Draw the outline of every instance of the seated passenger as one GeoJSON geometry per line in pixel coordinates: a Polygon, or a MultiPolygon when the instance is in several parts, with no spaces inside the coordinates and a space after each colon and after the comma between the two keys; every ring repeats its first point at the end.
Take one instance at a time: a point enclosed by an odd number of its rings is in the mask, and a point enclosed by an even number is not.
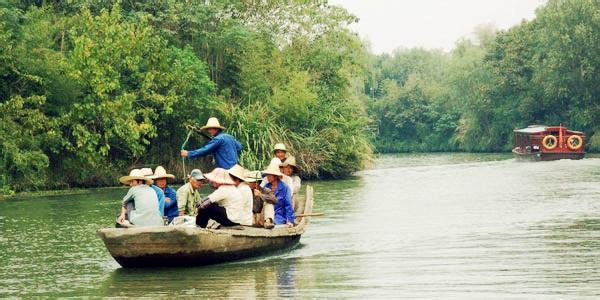
{"type": "Polygon", "coordinates": [[[164,194],[164,205],[163,216],[166,216],[169,223],[173,220],[173,218],[177,217],[179,214],[176,196],[176,192],[171,186],[167,185],[167,179],[175,179],[175,176],[167,173],[165,169],[161,166],[157,166],[155,170],[154,174],[151,178],[155,181],[155,186],[162,190],[164,194]]]}
{"type": "Polygon", "coordinates": [[[294,156],[291,156],[286,159],[286,161],[282,163],[280,168],[283,174],[290,178],[289,182],[291,187],[293,191],[292,192],[294,196],[300,191],[301,185],[301,178],[298,176],[299,170],[296,164],[296,160],[294,156]]]}
{"type": "Polygon", "coordinates": [[[253,225],[253,217],[252,213],[253,199],[252,191],[248,184],[244,181],[246,173],[246,171],[243,167],[237,164],[227,171],[234,182],[234,184],[240,192],[242,196],[243,204],[242,208],[241,217],[243,221],[239,224],[248,225],[253,225]]]}
{"type": "Polygon", "coordinates": [[[137,169],[133,169],[128,176],[124,176],[119,179],[121,183],[132,186],[122,201],[123,205],[118,219],[118,223],[125,224],[128,222],[137,226],[163,226],[163,221],[158,210],[158,198],[155,191],[149,186],[151,179],[143,176],[141,170],[137,169]]]}
{"type": "Polygon", "coordinates": [[[165,196],[163,191],[159,188],[152,183],[154,183],[152,177],[153,177],[153,173],[151,168],[142,168],[141,171],[142,175],[149,179],[149,181],[148,185],[156,192],[158,201],[158,209],[161,216],[162,217],[164,216],[165,196]]]}
{"type": "Polygon", "coordinates": [[[272,164],[267,167],[266,171],[261,172],[265,175],[268,182],[265,187],[273,192],[277,198],[278,202],[274,207],[274,219],[275,225],[285,224],[289,226],[293,226],[295,220],[295,216],[292,204],[292,189],[281,181],[284,175],[279,170],[278,165],[272,164]]]}
{"type": "Polygon", "coordinates": [[[278,202],[273,192],[270,190],[260,186],[260,183],[262,179],[262,175],[260,171],[254,171],[250,172],[247,172],[245,180],[253,191],[253,205],[252,209],[253,215],[253,226],[262,227],[269,229],[274,227],[274,205],[278,202]]]}
{"type": "MultiPolygon", "coordinates": [[[[284,143],[279,143],[274,146],[273,152],[275,156],[270,162],[269,165],[275,165],[280,167],[281,169],[281,164],[291,157],[294,157],[287,153],[287,149],[284,143]]],[[[290,187],[293,185],[293,180],[286,175],[282,178],[282,181],[290,187]]],[[[265,187],[268,181],[264,180],[263,180],[261,184],[261,187],[265,187]]]]}
{"type": "Polygon", "coordinates": [[[201,200],[201,196],[199,190],[202,185],[202,181],[206,179],[199,169],[193,169],[188,176],[188,183],[185,184],[178,189],[176,195],[178,211],[178,216],[196,216],[195,204],[201,200]]]}
{"type": "Polygon", "coordinates": [[[285,162],[288,156],[287,149],[284,143],[279,143],[274,146],[273,151],[275,157],[271,160],[270,164],[279,163],[285,162]]]}
{"type": "Polygon", "coordinates": [[[242,194],[235,186],[227,170],[221,168],[217,168],[205,175],[206,178],[216,190],[204,199],[197,205],[198,211],[195,224],[205,229],[209,220],[212,219],[224,226],[246,225],[250,226],[251,224],[243,210],[244,206],[242,194]]]}

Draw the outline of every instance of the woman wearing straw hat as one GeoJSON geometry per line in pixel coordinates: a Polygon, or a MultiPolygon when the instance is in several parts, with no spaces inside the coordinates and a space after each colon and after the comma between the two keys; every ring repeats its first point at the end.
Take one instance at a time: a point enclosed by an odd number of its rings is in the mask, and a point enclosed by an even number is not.
{"type": "Polygon", "coordinates": [[[141,170],[137,169],[133,169],[128,176],[124,176],[119,179],[121,183],[131,186],[128,192],[122,200],[123,205],[121,210],[121,214],[118,218],[118,223],[125,224],[128,222],[137,226],[162,226],[163,222],[158,210],[158,200],[155,191],[149,186],[151,179],[143,176],[141,170]]]}
{"type": "Polygon", "coordinates": [[[176,192],[172,187],[167,185],[167,180],[176,178],[173,174],[168,174],[164,167],[160,166],[157,166],[154,172],[154,174],[151,178],[154,180],[155,186],[159,188],[164,194],[165,198],[163,215],[167,217],[169,224],[175,217],[179,216],[177,201],[176,192]]]}
{"type": "Polygon", "coordinates": [[[242,144],[230,135],[222,132],[226,128],[221,126],[217,118],[211,117],[205,126],[201,127],[201,130],[205,130],[212,138],[206,145],[199,149],[191,151],[181,150],[181,156],[190,158],[191,159],[204,156],[209,154],[213,154],[217,167],[220,168],[229,169],[238,163],[238,156],[242,149],[242,144]]]}
{"type": "Polygon", "coordinates": [[[239,190],[235,187],[234,182],[231,178],[227,170],[221,168],[217,168],[205,175],[206,178],[216,190],[211,194],[205,198],[197,205],[198,212],[196,219],[196,224],[204,229],[207,225],[209,220],[212,219],[224,226],[247,225],[252,225],[247,223],[243,209],[244,205],[242,196],[239,190]]]}
{"type": "Polygon", "coordinates": [[[248,225],[253,225],[253,217],[252,213],[253,203],[253,194],[251,189],[245,181],[246,170],[237,163],[235,166],[228,170],[228,172],[234,182],[234,184],[240,192],[242,196],[243,203],[242,212],[241,212],[243,221],[239,224],[248,225]]]}
{"type": "Polygon", "coordinates": [[[246,178],[244,179],[252,190],[253,194],[253,206],[252,210],[253,214],[253,225],[270,229],[274,227],[274,209],[273,205],[278,202],[277,198],[271,190],[260,186],[262,175],[261,171],[251,171],[246,173],[246,178]]]}
{"type": "Polygon", "coordinates": [[[297,166],[295,157],[290,155],[280,166],[282,173],[290,178],[289,182],[289,186],[293,189],[293,195],[297,194],[300,190],[301,186],[301,179],[298,175],[299,170],[297,166]]]}
{"type": "Polygon", "coordinates": [[[292,202],[292,190],[280,180],[285,176],[280,172],[278,164],[270,164],[262,173],[265,175],[268,182],[265,187],[274,193],[278,200],[277,204],[274,207],[274,221],[275,225],[285,224],[292,227],[295,220],[295,218],[292,202]]]}

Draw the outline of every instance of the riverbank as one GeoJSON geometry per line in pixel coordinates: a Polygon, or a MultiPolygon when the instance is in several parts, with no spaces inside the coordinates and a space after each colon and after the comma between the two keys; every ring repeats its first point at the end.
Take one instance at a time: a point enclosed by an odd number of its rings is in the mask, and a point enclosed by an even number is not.
{"type": "Polygon", "coordinates": [[[9,195],[0,195],[0,201],[12,199],[32,198],[54,196],[67,196],[89,194],[89,193],[107,191],[111,190],[115,190],[123,188],[125,186],[112,186],[110,187],[88,188],[58,189],[60,190],[47,190],[29,191],[19,192],[9,195]]]}
{"type": "MultiPolygon", "coordinates": [[[[468,152],[456,151],[454,152],[409,152],[387,153],[381,153],[377,155],[376,163],[365,169],[366,170],[373,168],[381,168],[386,164],[390,164],[386,167],[401,167],[397,165],[389,162],[391,157],[398,156],[411,155],[415,156],[415,160],[422,164],[426,161],[431,161],[426,164],[431,165],[441,163],[435,158],[443,156],[446,161],[448,156],[454,157],[455,162],[478,161],[504,160],[514,158],[510,152],[468,152]],[[479,159],[473,158],[474,155],[482,156],[479,159]],[[425,158],[430,156],[430,159],[425,158]]],[[[27,198],[32,197],[38,197],[85,194],[97,191],[111,190],[125,188],[125,186],[111,186],[92,188],[76,188],[66,189],[29,191],[19,192],[9,195],[0,195],[0,201],[11,199],[27,198]]],[[[586,158],[600,158],[600,153],[596,152],[594,153],[586,153],[586,158]]],[[[404,159],[403,162],[409,166],[413,160],[408,160],[404,159]]],[[[176,188],[181,186],[182,182],[177,182],[172,186],[176,188]]],[[[350,176],[341,179],[348,179],[350,176]]]]}

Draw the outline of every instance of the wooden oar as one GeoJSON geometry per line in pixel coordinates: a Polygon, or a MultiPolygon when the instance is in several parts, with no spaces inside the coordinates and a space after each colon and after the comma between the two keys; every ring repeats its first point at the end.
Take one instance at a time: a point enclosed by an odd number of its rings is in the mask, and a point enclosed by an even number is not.
{"type": "MultiPolygon", "coordinates": [[[[185,148],[193,132],[195,132],[199,133],[210,141],[212,138],[210,135],[194,126],[190,125],[186,125],[185,127],[188,128],[188,133],[186,138],[181,147],[181,150],[185,150],[185,148]]],[[[187,176],[185,165],[185,157],[182,157],[183,181],[186,182],[187,176]]]]}
{"type": "Polygon", "coordinates": [[[325,214],[322,212],[315,212],[313,213],[301,214],[297,214],[294,216],[299,217],[319,216],[323,216],[325,214]]]}
{"type": "MultiPolygon", "coordinates": [[[[188,131],[187,137],[181,146],[181,150],[185,150],[185,146],[186,146],[190,138],[193,131],[191,128],[188,131]]],[[[182,166],[183,176],[184,184],[187,176],[185,165],[185,157],[182,156],[182,166]]]]}

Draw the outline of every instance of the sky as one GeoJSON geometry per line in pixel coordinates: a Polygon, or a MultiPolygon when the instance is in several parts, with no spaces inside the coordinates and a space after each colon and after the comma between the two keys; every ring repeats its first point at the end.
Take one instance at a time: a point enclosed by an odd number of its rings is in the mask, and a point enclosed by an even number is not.
{"type": "Polygon", "coordinates": [[[474,30],[478,25],[492,25],[499,29],[507,29],[519,23],[524,19],[530,20],[535,17],[535,9],[544,4],[546,0],[329,0],[330,4],[342,6],[361,20],[350,27],[363,38],[370,42],[372,51],[377,54],[386,52],[390,53],[397,48],[410,48],[419,47],[431,49],[442,49],[448,51],[452,49],[456,41],[463,37],[471,37],[474,30]]]}

